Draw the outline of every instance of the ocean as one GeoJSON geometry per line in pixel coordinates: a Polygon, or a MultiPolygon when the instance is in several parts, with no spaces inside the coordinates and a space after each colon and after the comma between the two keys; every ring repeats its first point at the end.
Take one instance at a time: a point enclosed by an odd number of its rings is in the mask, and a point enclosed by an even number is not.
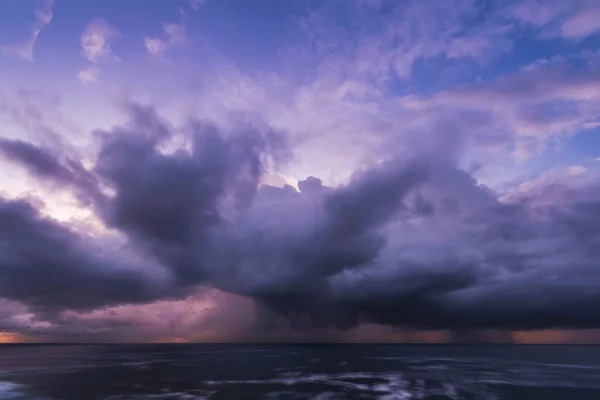
{"type": "Polygon", "coordinates": [[[593,346],[429,345],[332,345],[162,344],[158,345],[1,345],[0,350],[0,399],[89,400],[174,399],[190,400],[279,399],[373,399],[388,400],[411,399],[471,399],[492,400],[507,399],[548,400],[559,399],[600,400],[600,347],[593,346]]]}

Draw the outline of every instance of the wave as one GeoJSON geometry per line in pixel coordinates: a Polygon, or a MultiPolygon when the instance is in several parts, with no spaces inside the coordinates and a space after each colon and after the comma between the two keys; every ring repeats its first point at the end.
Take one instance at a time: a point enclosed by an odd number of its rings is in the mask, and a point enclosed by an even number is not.
{"type": "MultiPolygon", "coordinates": [[[[88,373],[89,369],[102,369],[102,373],[132,374],[132,379],[115,385],[103,392],[104,400],[168,399],[203,400],[222,398],[239,398],[240,393],[249,393],[267,400],[290,399],[330,400],[345,398],[360,398],[382,400],[427,399],[433,398],[450,399],[496,400],[536,393],[535,398],[543,398],[556,389],[561,389],[563,393],[573,393],[573,398],[577,398],[579,391],[600,390],[600,366],[594,365],[560,364],[473,357],[462,358],[389,356],[352,358],[333,357],[329,354],[320,354],[319,363],[313,363],[317,358],[308,352],[300,358],[269,359],[263,368],[250,371],[251,376],[246,375],[244,369],[238,366],[212,369],[209,365],[215,358],[190,357],[188,352],[185,358],[171,354],[169,358],[162,353],[155,353],[154,357],[128,355],[105,359],[67,364],[36,365],[27,361],[18,367],[8,364],[0,381],[0,400],[23,399],[35,399],[32,395],[35,385],[28,387],[15,382],[24,381],[31,382],[31,374],[48,374],[69,383],[70,377],[62,375],[78,371],[88,373]],[[177,377],[174,384],[167,379],[148,386],[136,385],[159,371],[177,377]]],[[[294,354],[294,352],[266,352],[264,356],[276,354],[294,354]]],[[[60,399],[60,391],[48,393],[60,399]]]]}
{"type": "Polygon", "coordinates": [[[22,385],[11,382],[5,381],[0,381],[0,400],[17,399],[23,396],[21,390],[24,386],[22,385]]]}
{"type": "Polygon", "coordinates": [[[170,392],[168,393],[142,394],[137,394],[115,395],[103,398],[103,400],[149,400],[153,399],[174,400],[210,400],[210,393],[208,394],[202,395],[185,392],[170,392]]]}
{"type": "MultiPolygon", "coordinates": [[[[498,400],[497,391],[498,387],[600,389],[600,375],[583,373],[587,368],[573,368],[569,365],[560,366],[556,364],[550,366],[539,364],[534,368],[530,363],[515,365],[510,368],[499,368],[493,364],[476,365],[472,363],[446,360],[446,362],[432,365],[414,365],[401,371],[387,372],[350,372],[326,374],[308,373],[299,371],[280,373],[274,378],[239,380],[205,380],[204,385],[217,388],[238,385],[262,385],[266,388],[273,385],[289,387],[304,392],[316,389],[315,385],[332,387],[332,391],[321,391],[319,399],[335,398],[341,394],[348,393],[381,400],[426,399],[433,396],[437,398],[458,399],[467,397],[488,400],[498,400]],[[581,371],[577,374],[568,373],[577,370],[581,371]]],[[[284,398],[287,391],[271,390],[268,398],[284,398]]],[[[301,397],[315,399],[313,390],[313,397],[301,397]]]]}
{"type": "Polygon", "coordinates": [[[19,400],[23,399],[32,400],[53,400],[47,397],[41,398],[42,397],[37,397],[29,393],[27,386],[18,383],[7,381],[0,381],[0,400],[19,400]]]}

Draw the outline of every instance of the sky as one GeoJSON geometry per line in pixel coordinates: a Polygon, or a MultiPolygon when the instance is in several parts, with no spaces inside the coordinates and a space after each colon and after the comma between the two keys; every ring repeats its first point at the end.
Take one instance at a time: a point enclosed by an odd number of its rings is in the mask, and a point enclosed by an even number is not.
{"type": "Polygon", "coordinates": [[[600,339],[600,4],[595,0],[254,0],[86,0],[0,0],[0,342],[230,342],[243,341],[597,343],[600,339]]]}

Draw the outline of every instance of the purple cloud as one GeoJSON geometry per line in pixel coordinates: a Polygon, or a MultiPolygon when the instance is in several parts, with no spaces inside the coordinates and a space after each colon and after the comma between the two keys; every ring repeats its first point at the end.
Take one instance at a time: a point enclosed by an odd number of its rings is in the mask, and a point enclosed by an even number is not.
{"type": "Polygon", "coordinates": [[[292,323],[306,317],[315,327],[353,327],[360,322],[436,329],[598,327],[595,287],[600,277],[595,273],[598,221],[590,217],[600,205],[600,192],[594,184],[571,189],[563,203],[537,204],[539,194],[508,202],[475,181],[469,174],[443,159],[423,158],[430,153],[414,154],[413,159],[387,161],[357,172],[345,186],[327,188],[315,177],[299,183],[300,193],[291,187],[258,187],[268,161],[284,160],[287,153],[281,134],[267,127],[248,125],[227,133],[205,124],[193,123],[189,128],[190,148],[168,153],[158,151],[158,144],[172,137],[172,129],[150,108],[132,104],[128,106],[130,123],[100,134],[100,149],[95,167],[86,173],[95,175],[95,179],[79,179],[80,170],[26,143],[3,142],[4,153],[42,179],[51,179],[82,192],[102,193],[100,200],[92,196],[97,213],[107,226],[117,229],[140,259],[126,257],[122,250],[99,252],[73,229],[40,216],[31,203],[4,200],[1,214],[4,246],[0,258],[0,282],[5,298],[31,306],[41,320],[56,325],[68,310],[90,310],[104,306],[154,302],[161,299],[186,298],[201,284],[255,300],[258,310],[285,317],[292,323]],[[155,275],[144,272],[143,263],[155,264],[155,275]],[[109,186],[111,194],[91,185],[109,186]]]}

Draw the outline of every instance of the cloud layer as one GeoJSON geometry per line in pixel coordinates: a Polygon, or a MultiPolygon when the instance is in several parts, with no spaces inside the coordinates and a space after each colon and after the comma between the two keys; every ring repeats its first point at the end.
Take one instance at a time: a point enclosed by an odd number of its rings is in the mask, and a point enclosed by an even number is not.
{"type": "Polygon", "coordinates": [[[130,119],[125,125],[96,133],[99,147],[94,167],[85,169],[81,162],[27,142],[2,139],[0,153],[42,180],[74,192],[81,203],[92,209],[105,227],[98,237],[40,215],[36,199],[4,200],[0,203],[0,291],[6,299],[26,305],[39,324],[59,324],[66,312],[87,312],[104,307],[188,298],[200,285],[253,299],[264,324],[283,318],[295,328],[349,328],[365,323],[432,329],[498,328],[507,330],[562,327],[577,328],[598,327],[599,276],[598,272],[600,223],[596,218],[600,205],[600,186],[586,183],[575,185],[555,179],[538,184],[502,200],[491,190],[478,184],[472,176],[446,159],[431,157],[431,151],[404,159],[391,158],[356,172],[349,182],[339,187],[327,187],[315,176],[299,182],[297,188],[260,185],[263,174],[290,158],[285,134],[255,121],[239,120],[235,129],[225,130],[205,122],[192,122],[181,129],[172,128],[151,108],[132,103],[125,106],[130,119]],[[171,152],[165,146],[176,137],[184,138],[185,145],[171,152]]]}

